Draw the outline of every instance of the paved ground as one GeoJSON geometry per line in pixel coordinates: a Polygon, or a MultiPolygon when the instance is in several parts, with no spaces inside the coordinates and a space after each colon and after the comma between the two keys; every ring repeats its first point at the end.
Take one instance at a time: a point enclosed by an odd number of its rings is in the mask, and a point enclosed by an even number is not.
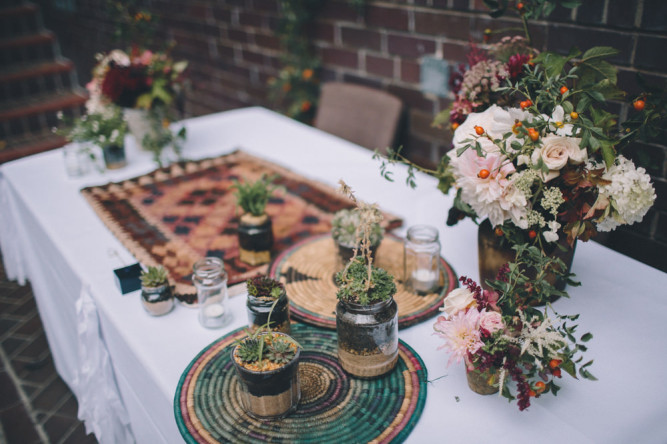
{"type": "Polygon", "coordinates": [[[84,425],[77,418],[77,401],[55,370],[48,345],[30,286],[22,286],[7,280],[0,256],[0,444],[29,444],[33,443],[78,444],[97,443],[94,435],[86,435],[84,425]]]}

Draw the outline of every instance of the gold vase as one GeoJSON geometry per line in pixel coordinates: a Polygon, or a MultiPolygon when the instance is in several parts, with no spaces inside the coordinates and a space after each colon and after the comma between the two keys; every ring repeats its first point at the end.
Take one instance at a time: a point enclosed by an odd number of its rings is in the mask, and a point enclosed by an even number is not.
{"type": "Polygon", "coordinates": [[[473,392],[483,395],[489,395],[497,393],[499,391],[498,380],[498,376],[496,373],[492,373],[488,370],[484,372],[480,372],[479,370],[475,369],[470,370],[467,358],[465,360],[466,374],[469,387],[473,392]]]}
{"type": "MultiPolygon", "coordinates": [[[[515,252],[511,247],[513,246],[507,242],[502,243],[503,238],[496,235],[490,222],[487,218],[479,225],[478,234],[478,254],[480,279],[479,283],[484,289],[491,290],[491,288],[486,284],[486,280],[494,280],[501,266],[508,262],[513,262],[515,258],[515,252]]],[[[561,250],[555,243],[551,251],[544,252],[549,256],[561,259],[565,263],[566,272],[570,271],[575,250],[576,244],[572,247],[567,244],[563,235],[558,243],[562,246],[566,247],[566,251],[561,250]]],[[[557,279],[553,273],[549,273],[545,279],[558,290],[564,290],[567,282],[563,279],[557,279]]],[[[534,276],[534,270],[529,270],[526,274],[530,277],[534,276]]]]}

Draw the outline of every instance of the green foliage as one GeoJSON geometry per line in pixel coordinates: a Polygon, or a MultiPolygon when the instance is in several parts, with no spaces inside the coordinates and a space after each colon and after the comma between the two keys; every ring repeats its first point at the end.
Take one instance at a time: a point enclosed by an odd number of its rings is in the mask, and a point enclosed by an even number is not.
{"type": "Polygon", "coordinates": [[[246,285],[248,294],[255,297],[269,298],[276,299],[280,297],[284,291],[284,285],[278,281],[267,276],[256,276],[258,277],[251,278],[246,281],[246,285]]]}
{"type": "Polygon", "coordinates": [[[296,352],[291,343],[287,341],[274,339],[268,347],[267,352],[267,359],[278,364],[285,364],[290,362],[295,356],[296,352]]]}
{"type": "Polygon", "coordinates": [[[262,350],[264,345],[263,340],[256,338],[248,338],[240,342],[237,352],[237,356],[244,362],[250,363],[257,362],[262,354],[262,350]]]}
{"type": "MultiPolygon", "coordinates": [[[[332,237],[336,242],[345,246],[352,247],[357,246],[357,239],[363,237],[364,233],[357,232],[361,229],[361,218],[358,212],[354,210],[344,209],[337,212],[332,219],[332,237]]],[[[371,245],[379,245],[383,237],[383,230],[379,223],[372,223],[369,238],[371,245]]]]}
{"type": "Polygon", "coordinates": [[[171,146],[180,160],[182,149],[182,144],[186,138],[186,129],[183,125],[178,131],[173,132],[170,127],[170,119],[168,116],[168,110],[164,107],[160,106],[155,108],[149,109],[148,113],[151,130],[146,134],[141,142],[142,148],[153,154],[153,160],[157,163],[159,167],[163,167],[162,160],[162,153],[165,148],[171,146]]]}
{"type": "Polygon", "coordinates": [[[277,186],[272,183],[276,178],[263,175],[261,178],[254,182],[241,183],[235,180],[232,189],[236,190],[235,194],[238,205],[242,208],[244,212],[257,216],[263,215],[271,195],[277,186]]]}
{"type": "Polygon", "coordinates": [[[154,267],[152,266],[148,266],[146,271],[142,271],[140,277],[143,286],[151,288],[160,286],[168,283],[168,275],[166,270],[161,266],[154,267]]]}
{"type": "Polygon", "coordinates": [[[111,0],[106,0],[105,4],[106,16],[110,18],[114,27],[113,37],[117,41],[124,45],[138,44],[144,46],[149,46],[153,43],[156,30],[158,26],[158,19],[147,9],[141,7],[140,0],[125,0],[121,1],[111,0]]]}
{"type": "Polygon", "coordinates": [[[362,256],[357,256],[349,263],[347,267],[336,275],[336,282],[339,287],[337,294],[338,299],[343,301],[367,305],[389,299],[396,293],[397,289],[393,278],[385,269],[372,267],[369,278],[368,267],[362,256]]]}
{"type": "MultiPolygon", "coordinates": [[[[667,79],[662,87],[655,85],[648,84],[642,75],[637,73],[637,82],[644,92],[634,100],[642,100],[645,104],[645,108],[639,111],[630,108],[629,117],[623,124],[624,131],[620,146],[621,148],[626,146],[633,140],[638,138],[648,143],[663,143],[667,138],[667,79]]],[[[651,166],[655,168],[655,165],[648,165],[648,159],[643,166],[650,168],[651,166]]]]}
{"type": "MultiPolygon", "coordinates": [[[[56,132],[65,136],[69,141],[80,142],[90,142],[98,146],[103,147],[111,145],[123,146],[124,142],[124,138],[127,131],[127,125],[123,117],[122,110],[118,107],[109,105],[103,113],[89,113],[73,120],[71,128],[64,127],[56,132]]],[[[66,125],[69,123],[63,119],[62,112],[58,114],[59,119],[66,125]]]]}
{"type": "Polygon", "coordinates": [[[495,18],[505,15],[510,8],[510,3],[514,4],[514,9],[527,19],[538,19],[548,17],[555,9],[557,5],[572,9],[580,5],[583,0],[523,0],[524,8],[521,12],[516,9],[516,2],[511,2],[508,0],[483,0],[485,5],[491,10],[490,15],[495,18]]]}

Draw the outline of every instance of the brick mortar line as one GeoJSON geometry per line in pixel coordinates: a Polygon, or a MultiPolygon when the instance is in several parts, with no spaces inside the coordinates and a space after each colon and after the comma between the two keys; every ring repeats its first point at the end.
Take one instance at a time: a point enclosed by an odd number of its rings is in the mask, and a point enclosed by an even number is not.
{"type": "Polygon", "coordinates": [[[24,391],[21,385],[20,380],[14,371],[11,361],[8,359],[2,347],[0,347],[0,358],[7,373],[14,384],[21,400],[39,437],[44,443],[48,443],[49,439],[42,425],[37,422],[32,405],[27,395],[24,391]]]}

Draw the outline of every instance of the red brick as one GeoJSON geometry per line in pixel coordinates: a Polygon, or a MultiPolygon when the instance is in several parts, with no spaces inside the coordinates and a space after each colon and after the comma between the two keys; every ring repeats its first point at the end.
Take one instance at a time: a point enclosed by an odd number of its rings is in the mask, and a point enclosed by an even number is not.
{"type": "Polygon", "coordinates": [[[246,32],[242,30],[238,29],[229,29],[227,32],[228,39],[234,42],[241,43],[245,44],[250,42],[250,35],[246,32]]]}
{"type": "Polygon", "coordinates": [[[470,45],[461,43],[442,43],[441,47],[442,49],[443,58],[446,60],[461,63],[466,63],[467,59],[467,55],[470,50],[470,45]]]}
{"type": "Polygon", "coordinates": [[[325,64],[331,64],[355,69],[358,68],[358,57],[356,52],[342,49],[334,48],[322,48],[321,51],[322,59],[325,64]]]}
{"type": "Polygon", "coordinates": [[[242,49],[242,59],[247,62],[259,65],[263,65],[264,63],[264,55],[260,53],[246,49],[242,49]]]}
{"type": "Polygon", "coordinates": [[[321,21],[318,21],[311,31],[308,33],[311,35],[317,40],[329,43],[334,43],[334,39],[335,35],[334,30],[334,26],[333,24],[321,21]]]}
{"type": "Polygon", "coordinates": [[[658,31],[667,31],[667,3],[663,0],[644,0],[643,12],[641,24],[641,30],[658,31]]]}
{"type": "Polygon", "coordinates": [[[280,50],[280,42],[278,37],[272,34],[263,34],[255,34],[254,39],[257,46],[264,48],[275,50],[280,50]]]}
{"type": "Polygon", "coordinates": [[[370,31],[366,29],[352,28],[343,26],[341,29],[341,33],[342,43],[346,46],[360,48],[372,49],[378,51],[381,49],[381,36],[379,32],[374,31],[370,31]]]}
{"type": "Polygon", "coordinates": [[[253,7],[255,10],[264,11],[271,13],[279,13],[278,0],[253,0],[253,7]]]}
{"type": "Polygon", "coordinates": [[[418,84],[420,81],[420,64],[413,61],[405,60],[401,60],[401,80],[405,82],[413,83],[418,84]]]}
{"type": "Polygon", "coordinates": [[[410,110],[409,116],[410,128],[410,133],[417,134],[423,139],[440,142],[442,141],[451,139],[451,133],[447,130],[440,129],[432,126],[434,116],[432,113],[428,113],[416,110],[410,110]]]}
{"type": "Polygon", "coordinates": [[[396,85],[389,85],[388,90],[391,93],[401,98],[406,106],[421,110],[429,113],[433,113],[433,102],[425,97],[420,91],[396,85]]]}
{"type": "Polygon", "coordinates": [[[629,65],[633,44],[634,38],[630,33],[608,30],[603,30],[583,27],[553,24],[549,24],[549,28],[548,33],[549,37],[547,46],[551,50],[561,53],[566,53],[573,47],[578,47],[583,51],[595,46],[610,46],[619,50],[619,54],[609,59],[610,62],[625,65],[629,65]]]}
{"type": "Polygon", "coordinates": [[[366,65],[366,70],[368,73],[390,78],[393,78],[394,74],[394,63],[393,59],[371,55],[367,54],[365,59],[366,65]]]}
{"type": "MultiPolygon", "coordinates": [[[[630,2],[626,0],[609,0],[609,5],[607,9],[607,25],[629,29],[634,28],[635,20],[637,13],[637,6],[634,2],[630,2]]],[[[659,0],[661,4],[665,4],[663,0],[659,0]]],[[[646,2],[644,5],[644,10],[646,10],[646,2]]],[[[666,11],[662,17],[665,17],[666,11]]]]}
{"type": "Polygon", "coordinates": [[[364,76],[359,76],[354,74],[346,73],[343,76],[343,82],[348,83],[353,83],[365,86],[376,89],[383,89],[380,81],[364,76]]]}
{"type": "Polygon", "coordinates": [[[634,65],[639,68],[663,72],[667,72],[667,57],[664,57],[664,53],[667,43],[667,38],[663,37],[656,37],[643,35],[639,35],[635,55],[634,65]]]}
{"type": "Polygon", "coordinates": [[[239,12],[239,23],[243,26],[249,26],[258,28],[262,28],[264,20],[262,15],[250,12],[244,11],[239,12]]]}
{"type": "Polygon", "coordinates": [[[419,33],[435,35],[442,35],[451,38],[462,40],[469,40],[471,29],[471,24],[468,16],[448,13],[449,12],[421,12],[415,11],[414,15],[415,31],[419,33]]]}
{"type": "Polygon", "coordinates": [[[340,21],[351,21],[356,22],[359,16],[359,14],[355,8],[347,1],[338,1],[331,0],[324,2],[324,6],[319,15],[321,18],[340,21]]]}
{"type": "Polygon", "coordinates": [[[400,35],[389,35],[387,39],[388,43],[388,51],[392,54],[413,58],[418,58],[423,55],[428,54],[433,54],[435,51],[435,41],[422,38],[418,38],[400,35]]]}
{"type": "Polygon", "coordinates": [[[366,16],[366,22],[368,26],[389,29],[407,31],[409,24],[408,13],[406,9],[371,5],[367,7],[366,16]]]}
{"type": "Polygon", "coordinates": [[[579,23],[598,25],[602,24],[605,5],[605,0],[587,0],[581,3],[577,9],[576,16],[576,22],[579,23]]]}

